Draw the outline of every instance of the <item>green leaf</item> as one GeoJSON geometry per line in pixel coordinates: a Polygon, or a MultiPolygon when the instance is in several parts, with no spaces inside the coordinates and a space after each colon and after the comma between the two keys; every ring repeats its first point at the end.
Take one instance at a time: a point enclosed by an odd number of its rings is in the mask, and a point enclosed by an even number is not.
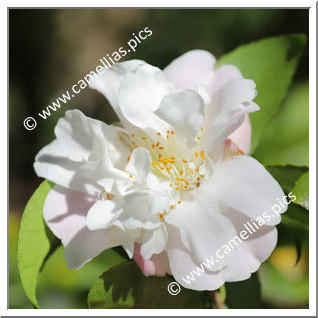
{"type": "Polygon", "coordinates": [[[167,288],[170,283],[175,281],[171,276],[159,277],[150,276],[146,277],[142,274],[135,262],[131,261],[127,261],[117,266],[112,268],[104,273],[94,284],[89,293],[88,298],[89,307],[94,309],[111,308],[207,308],[205,293],[182,288],[179,294],[173,296],[168,292],[167,288]]]}
{"type": "Polygon", "coordinates": [[[42,212],[45,199],[53,184],[47,181],[44,181],[33,194],[27,204],[23,214],[19,233],[18,248],[18,263],[21,279],[26,295],[35,306],[39,308],[39,306],[36,295],[36,290],[38,275],[43,264],[53,245],[56,246],[54,236],[48,230],[43,219],[42,212]]]}
{"type": "Polygon", "coordinates": [[[297,226],[302,229],[306,231],[310,230],[309,229],[309,215],[308,211],[300,206],[293,203],[289,203],[288,210],[282,215],[283,219],[282,218],[282,223],[292,225],[291,220],[294,222],[292,223],[296,225],[295,221],[296,223],[297,221],[297,226]],[[290,221],[286,223],[286,219],[287,217],[290,221]]]}
{"type": "Polygon", "coordinates": [[[274,166],[268,165],[270,166],[265,166],[268,171],[277,181],[283,189],[287,195],[292,190],[294,186],[296,181],[306,172],[308,171],[308,167],[301,166],[285,165],[272,165],[274,166]]]}
{"type": "Polygon", "coordinates": [[[258,94],[254,101],[260,106],[261,110],[250,115],[253,130],[251,154],[255,150],[261,139],[262,135],[281,104],[286,94],[297,66],[300,57],[306,42],[306,36],[302,34],[292,34],[282,36],[263,39],[259,41],[240,46],[220,59],[218,64],[235,64],[240,70],[245,78],[255,80],[258,94]]]}
{"type": "Polygon", "coordinates": [[[294,202],[300,205],[308,210],[309,208],[309,170],[308,172],[304,173],[296,182],[294,187],[292,191],[295,195],[296,196],[296,200],[294,202]]]}
{"type": "Polygon", "coordinates": [[[112,249],[106,250],[86,264],[80,270],[71,270],[67,267],[64,254],[64,247],[60,246],[50,257],[45,264],[40,274],[37,290],[38,290],[38,298],[39,302],[43,308],[86,308],[87,305],[84,299],[83,303],[83,294],[87,292],[102,273],[114,266],[117,265],[126,260],[126,258],[121,256],[112,249]],[[72,303],[67,303],[62,299],[73,299],[72,303]],[[56,301],[58,297],[60,301],[56,301]]]}
{"type": "Polygon", "coordinates": [[[25,294],[21,281],[18,268],[17,256],[18,240],[18,236],[20,224],[20,218],[19,214],[13,211],[9,211],[9,265],[9,292],[8,296],[9,300],[9,308],[16,309],[24,309],[35,308],[28,299],[25,294]]]}
{"type": "Polygon", "coordinates": [[[226,292],[226,303],[229,308],[236,309],[253,309],[261,307],[261,302],[260,285],[257,273],[255,273],[247,280],[225,284],[226,292]]]}
{"type": "Polygon", "coordinates": [[[299,261],[302,254],[302,245],[308,245],[309,231],[309,215],[307,210],[296,204],[290,203],[286,212],[282,216],[281,222],[278,226],[279,233],[277,246],[294,245],[296,250],[297,256],[295,262],[296,266],[299,261]]]}
{"type": "Polygon", "coordinates": [[[282,106],[273,119],[266,130],[259,145],[253,154],[253,156],[264,164],[280,164],[309,165],[309,87],[308,82],[304,83],[299,83],[291,88],[282,106]]]}

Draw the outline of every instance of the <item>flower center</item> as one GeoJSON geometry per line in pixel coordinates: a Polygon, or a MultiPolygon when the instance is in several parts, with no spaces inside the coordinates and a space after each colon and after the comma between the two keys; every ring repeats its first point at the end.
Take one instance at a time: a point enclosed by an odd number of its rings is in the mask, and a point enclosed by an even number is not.
{"type": "MultiPolygon", "coordinates": [[[[132,148],[142,147],[148,150],[152,159],[151,168],[152,173],[165,181],[170,181],[170,186],[177,191],[187,191],[192,190],[200,186],[203,181],[211,170],[211,160],[205,156],[204,150],[201,150],[196,152],[186,151],[184,149],[180,149],[180,143],[178,143],[175,132],[167,130],[165,137],[158,133],[155,141],[145,136],[137,136],[133,134],[130,135],[130,141],[132,148]]],[[[130,157],[128,157],[129,162],[130,157]]]]}

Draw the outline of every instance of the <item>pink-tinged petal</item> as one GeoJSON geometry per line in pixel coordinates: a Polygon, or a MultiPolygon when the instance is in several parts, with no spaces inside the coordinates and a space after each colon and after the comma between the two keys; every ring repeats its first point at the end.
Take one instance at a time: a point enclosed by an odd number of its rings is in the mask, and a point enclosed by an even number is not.
{"type": "Polygon", "coordinates": [[[215,61],[215,59],[213,55],[207,51],[201,50],[192,50],[182,55],[170,63],[164,70],[164,72],[167,76],[173,83],[178,89],[188,89],[195,88],[195,86],[199,84],[203,84],[205,79],[213,72],[215,61]]]}
{"type": "Polygon", "coordinates": [[[259,162],[253,158],[245,155],[240,155],[229,158],[225,160],[215,168],[214,172],[211,178],[201,185],[198,192],[198,198],[200,202],[206,206],[213,207],[222,203],[228,207],[234,209],[255,220],[265,212],[269,213],[270,217],[266,222],[266,225],[275,225],[279,223],[281,219],[280,214],[287,210],[287,206],[283,202],[284,194],[280,186],[277,182],[259,162]],[[282,207],[279,202],[283,205],[282,207]]]}
{"type": "Polygon", "coordinates": [[[240,150],[236,144],[229,139],[226,139],[224,145],[224,149],[223,158],[221,159],[225,160],[233,156],[239,155],[243,153],[240,152],[240,150]]]}
{"type": "Polygon", "coordinates": [[[248,154],[250,150],[251,146],[251,143],[252,129],[248,114],[246,114],[243,122],[228,138],[234,142],[244,154],[248,154]]]}
{"type": "MultiPolygon", "coordinates": [[[[167,226],[169,238],[167,253],[168,255],[171,272],[175,280],[182,286],[186,288],[197,290],[213,290],[217,289],[224,284],[224,280],[221,274],[221,271],[204,270],[204,266],[202,264],[195,261],[192,256],[192,251],[189,251],[184,245],[180,236],[179,232],[177,228],[172,226],[167,226]],[[198,273],[198,275],[194,274],[193,270],[198,273]]],[[[213,251],[211,249],[211,257],[213,251]]]]}
{"type": "Polygon", "coordinates": [[[251,102],[255,97],[257,93],[255,89],[255,84],[252,80],[240,79],[232,79],[214,94],[209,105],[207,107],[204,125],[204,131],[201,140],[201,146],[208,152],[212,150],[221,143],[239,127],[243,122],[246,114],[258,110],[259,108],[256,104],[251,102]]]}
{"type": "Polygon", "coordinates": [[[168,258],[166,252],[162,252],[161,254],[155,254],[149,259],[144,258],[141,254],[140,249],[141,251],[141,245],[137,243],[135,243],[134,255],[133,258],[134,260],[137,264],[142,272],[145,276],[164,276],[167,274],[165,273],[171,274],[169,266],[169,263],[168,258]]]}
{"type": "Polygon", "coordinates": [[[211,96],[226,83],[231,79],[238,79],[243,78],[243,77],[240,71],[236,66],[232,65],[222,65],[221,67],[216,69],[214,73],[211,73],[207,79],[206,78],[205,83],[211,96]]]}
{"type": "Polygon", "coordinates": [[[85,227],[86,215],[89,210],[96,200],[96,198],[92,196],[79,192],[74,191],[58,186],[54,186],[47,196],[44,206],[43,213],[44,219],[51,230],[57,237],[61,239],[64,245],[68,243],[79,231],[85,227]]]}
{"type": "Polygon", "coordinates": [[[241,213],[233,209],[224,207],[222,212],[232,220],[237,232],[237,236],[241,240],[235,239],[237,243],[232,243],[233,249],[230,253],[233,253],[236,257],[229,259],[227,268],[223,270],[222,275],[227,282],[233,282],[248,279],[250,275],[258,270],[262,262],[263,262],[270,256],[277,244],[277,228],[272,226],[267,226],[262,223],[254,222],[249,218],[241,213]],[[239,234],[243,231],[245,231],[242,236],[239,234]]]}

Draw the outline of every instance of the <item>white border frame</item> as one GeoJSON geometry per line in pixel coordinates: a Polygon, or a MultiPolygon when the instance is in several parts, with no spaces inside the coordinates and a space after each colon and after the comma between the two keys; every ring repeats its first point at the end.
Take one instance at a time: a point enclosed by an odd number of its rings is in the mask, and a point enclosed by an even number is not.
{"type": "MultiPolygon", "coordinates": [[[[111,316],[129,315],[134,316],[158,316],[162,315],[203,316],[270,316],[274,315],[281,316],[316,316],[316,200],[315,196],[316,190],[316,5],[315,1],[276,0],[258,1],[243,0],[239,2],[227,0],[206,1],[198,0],[194,2],[182,1],[182,7],[205,8],[224,8],[228,7],[239,8],[310,8],[309,13],[309,59],[310,63],[309,74],[309,99],[310,149],[309,153],[310,159],[310,208],[312,212],[310,216],[309,233],[310,250],[309,257],[309,273],[310,277],[309,292],[309,309],[236,309],[212,311],[208,309],[195,310],[183,309],[176,309],[172,310],[164,309],[103,309],[99,310],[81,309],[44,309],[40,310],[30,309],[7,309],[7,287],[5,283],[8,279],[7,274],[7,262],[1,261],[1,281],[0,316],[111,316]]],[[[7,12],[8,8],[22,7],[27,8],[37,7],[50,8],[59,7],[69,8],[73,7],[94,8],[106,8],[105,4],[109,8],[131,7],[140,8],[149,8],[149,2],[142,0],[132,2],[116,0],[111,3],[101,0],[90,0],[89,3],[81,0],[49,0],[45,2],[38,0],[25,1],[21,0],[6,1],[1,6],[0,16],[1,30],[1,43],[6,43],[6,49],[2,48],[1,53],[1,84],[2,107],[8,103],[8,82],[7,75],[8,67],[7,62],[8,42],[7,33],[8,17],[7,12]]],[[[8,198],[8,184],[2,176],[1,189],[1,245],[2,255],[7,255],[7,241],[8,235],[7,222],[8,198]]],[[[1,145],[6,145],[8,150],[8,136],[7,115],[2,114],[0,127],[1,145]]],[[[158,8],[163,7],[172,8],[178,8],[181,3],[176,0],[161,0],[152,2],[152,7],[158,8]]],[[[8,167],[7,157],[3,156],[0,158],[4,176],[4,169],[8,167]]]]}

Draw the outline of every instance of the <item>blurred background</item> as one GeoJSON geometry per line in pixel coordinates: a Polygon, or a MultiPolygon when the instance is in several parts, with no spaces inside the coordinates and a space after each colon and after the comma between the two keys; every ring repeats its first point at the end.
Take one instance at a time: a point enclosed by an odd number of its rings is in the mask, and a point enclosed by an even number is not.
{"type": "MultiPolygon", "coordinates": [[[[34,116],[97,66],[101,57],[111,53],[127,43],[133,34],[148,26],[153,34],[137,46],[136,53],[130,53],[121,60],[138,58],[162,68],[179,55],[191,49],[206,49],[218,57],[240,45],[266,37],[292,33],[303,33],[308,35],[309,11],[297,9],[183,9],[141,9],[50,9],[46,10],[22,9],[9,9],[9,16],[9,190],[9,221],[10,291],[9,298],[10,308],[32,308],[24,294],[19,277],[16,257],[17,241],[20,219],[28,199],[42,181],[35,174],[33,168],[34,157],[40,149],[54,138],[53,129],[58,119],[69,109],[78,108],[88,116],[110,123],[117,119],[102,95],[87,88],[47,119],[39,122],[35,130],[27,131],[23,126],[23,120],[29,116],[34,116]]],[[[308,165],[308,49],[307,45],[288,95],[277,117],[273,122],[254,156],[268,164],[276,157],[288,159],[292,156],[298,165],[308,165]],[[293,133],[284,132],[285,125],[294,125],[293,133]],[[277,133],[282,134],[283,138],[277,138],[277,133]]],[[[308,255],[305,249],[299,262],[295,266],[297,255],[295,247],[287,242],[278,247],[261,271],[263,308],[304,308],[308,306],[308,255]]],[[[43,306],[49,308],[82,308],[85,304],[86,293],[91,284],[90,275],[67,270],[65,266],[62,249],[54,255],[54,260],[48,263],[40,277],[39,298],[43,306]]]]}

